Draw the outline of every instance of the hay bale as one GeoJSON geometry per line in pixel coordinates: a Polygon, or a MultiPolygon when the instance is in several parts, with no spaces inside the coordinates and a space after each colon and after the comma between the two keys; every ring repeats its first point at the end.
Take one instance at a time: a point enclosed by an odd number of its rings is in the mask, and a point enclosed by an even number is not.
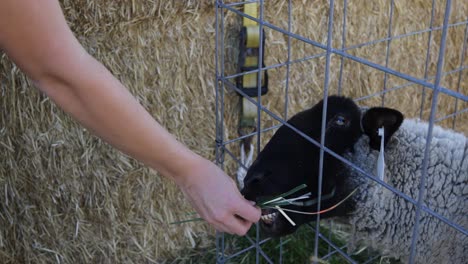
{"type": "MultiPolygon", "coordinates": [[[[98,140],[67,116],[34,88],[31,83],[2,53],[0,59],[0,195],[1,216],[0,257],[6,263],[30,262],[37,263],[63,262],[68,263],[134,263],[162,261],[182,248],[207,244],[213,230],[199,223],[170,227],[169,222],[184,218],[191,209],[174,184],[98,140]]],[[[114,1],[62,0],[61,4],[71,28],[85,48],[123,82],[150,113],[178,138],[196,152],[210,159],[214,159],[214,7],[211,1],[114,1]]],[[[349,4],[347,44],[351,45],[387,36],[388,3],[383,1],[349,4]]],[[[291,65],[289,115],[320,101],[323,85],[324,57],[291,65]]],[[[310,4],[295,0],[293,4],[293,32],[321,42],[326,42],[327,1],[316,1],[310,4]]],[[[425,51],[428,34],[392,41],[389,67],[420,77],[424,72],[425,51]]],[[[345,59],[343,85],[344,94],[355,97],[371,94],[382,89],[383,73],[345,59]]],[[[428,28],[431,0],[415,1],[396,1],[394,33],[398,34],[428,28]]],[[[387,105],[399,108],[410,117],[419,114],[421,87],[413,86],[387,94],[387,105]]],[[[285,66],[270,71],[270,93],[262,98],[263,103],[275,113],[283,114],[285,66]]],[[[266,65],[286,61],[287,39],[283,34],[267,29],[266,65]]],[[[227,70],[231,72],[236,68],[238,18],[228,13],[226,17],[227,34],[226,38],[227,70]]],[[[463,39],[463,27],[450,28],[445,71],[459,67],[459,56],[463,39]]],[[[264,16],[268,21],[286,28],[287,0],[267,2],[264,16]]],[[[233,92],[226,95],[226,137],[236,137],[238,99],[233,92]]],[[[348,51],[378,63],[385,63],[385,43],[348,51]]],[[[292,40],[292,58],[296,59],[319,53],[320,49],[292,40]]],[[[341,45],[342,0],[336,2],[334,43],[341,45]]],[[[452,22],[466,20],[468,3],[454,0],[452,22]]],[[[435,73],[440,31],[433,34],[434,42],[431,51],[430,76],[435,73]]],[[[331,93],[336,92],[340,58],[332,56],[331,93]]],[[[453,113],[453,100],[441,95],[439,114],[453,113]]],[[[468,116],[458,116],[456,129],[467,133],[468,116]]],[[[443,79],[442,85],[455,89],[458,75],[452,74],[443,79]]],[[[438,4],[435,26],[442,24],[442,4],[438,4]]],[[[265,127],[277,124],[264,113],[261,125],[265,127]]],[[[231,158],[226,158],[227,171],[231,174],[237,167],[231,158]]],[[[389,77],[388,87],[404,83],[401,79],[389,77]]],[[[461,85],[462,93],[468,94],[468,79],[464,78],[461,85]]],[[[431,94],[429,90],[424,114],[427,118],[431,94]]],[[[364,105],[381,102],[376,98],[363,101],[364,105]]],[[[237,143],[228,149],[238,154],[237,143]]],[[[271,133],[266,133],[261,142],[266,141],[271,133]]],[[[449,118],[443,125],[451,125],[449,118]]],[[[468,107],[459,103],[459,109],[468,107]]]]}

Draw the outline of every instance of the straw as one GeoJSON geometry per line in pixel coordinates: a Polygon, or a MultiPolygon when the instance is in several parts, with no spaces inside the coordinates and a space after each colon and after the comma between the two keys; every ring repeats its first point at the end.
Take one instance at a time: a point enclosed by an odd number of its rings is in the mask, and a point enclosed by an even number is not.
{"type": "MultiPolygon", "coordinates": [[[[145,263],[177,256],[191,246],[214,246],[211,227],[204,224],[187,224],[179,228],[167,224],[175,219],[184,219],[192,207],[174,183],[97,139],[57,108],[51,100],[46,98],[8,57],[0,52],[0,189],[1,218],[0,257],[4,263],[87,263],[106,262],[145,263]]],[[[214,1],[118,1],[60,0],[61,4],[73,32],[87,51],[110,70],[154,117],[178,139],[198,154],[211,160],[215,159],[215,128],[214,1]]],[[[388,13],[390,1],[377,0],[348,5],[346,42],[349,46],[385,37],[388,33],[388,13]]],[[[323,88],[324,59],[318,58],[290,66],[288,117],[310,107],[322,98],[323,88]]],[[[392,41],[388,67],[417,77],[424,77],[428,33],[392,41]]],[[[309,1],[292,0],[293,33],[323,42],[326,38],[328,1],[309,1]]],[[[361,64],[344,59],[342,90],[344,95],[356,98],[382,91],[384,74],[361,64]]],[[[395,1],[395,14],[392,29],[394,35],[429,28],[431,1],[395,1]]],[[[386,94],[386,106],[399,109],[408,118],[419,116],[422,87],[414,85],[386,94]]],[[[284,114],[286,67],[269,71],[269,93],[262,97],[262,104],[278,115],[284,114]]],[[[225,11],[225,59],[226,74],[235,73],[237,66],[240,18],[225,11]]],[[[288,60],[287,36],[266,28],[265,66],[288,60]]],[[[465,26],[449,28],[444,70],[450,71],[468,63],[460,62],[465,26]]],[[[228,140],[237,138],[238,110],[238,96],[226,89],[223,136],[228,140]]],[[[265,1],[265,21],[287,29],[288,11],[284,1],[265,1]]],[[[346,52],[381,64],[385,63],[385,42],[346,52]]],[[[291,61],[324,51],[293,39],[291,43],[291,61]]],[[[435,74],[440,30],[432,34],[428,70],[429,77],[435,74]]],[[[468,12],[468,1],[457,1],[452,8],[451,23],[464,21],[468,12]]],[[[334,56],[331,61],[330,94],[338,91],[340,59],[334,56]]],[[[438,105],[438,118],[454,112],[455,104],[452,98],[441,95],[438,105]]],[[[342,12],[335,12],[334,44],[341,48],[342,12]]],[[[466,113],[457,117],[455,130],[468,134],[468,117],[466,113]]],[[[240,165],[226,154],[224,165],[227,175],[234,175],[240,165]]],[[[444,76],[441,84],[456,91],[459,73],[444,76]]],[[[263,113],[262,128],[278,125],[276,121],[263,113]]],[[[364,106],[381,105],[379,96],[359,102],[364,106]]],[[[422,117],[428,117],[432,92],[428,91],[422,117]]],[[[402,79],[388,76],[387,88],[405,83],[402,79]]],[[[460,87],[460,93],[468,94],[468,88],[465,68],[460,87]]],[[[435,12],[434,25],[441,26],[443,12],[435,12]]],[[[237,155],[239,151],[239,143],[225,146],[237,155]]],[[[271,137],[273,131],[262,134],[262,147],[271,137]]],[[[441,125],[451,128],[452,118],[443,121],[441,125]]],[[[458,110],[466,108],[468,104],[459,102],[458,110]]],[[[342,10],[343,1],[338,1],[335,8],[342,10]]]]}

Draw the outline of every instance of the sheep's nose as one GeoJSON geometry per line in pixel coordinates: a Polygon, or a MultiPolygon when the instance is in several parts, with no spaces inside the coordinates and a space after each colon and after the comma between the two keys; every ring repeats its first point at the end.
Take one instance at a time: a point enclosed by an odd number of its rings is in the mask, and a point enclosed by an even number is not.
{"type": "Polygon", "coordinates": [[[244,187],[241,191],[241,193],[245,198],[249,200],[256,201],[257,196],[261,190],[262,189],[260,185],[261,182],[265,174],[261,173],[254,173],[256,174],[247,175],[247,176],[244,180],[244,187]]]}
{"type": "Polygon", "coordinates": [[[244,179],[244,186],[252,187],[258,185],[262,180],[264,176],[264,173],[258,173],[258,172],[248,177],[249,175],[244,179]]]}

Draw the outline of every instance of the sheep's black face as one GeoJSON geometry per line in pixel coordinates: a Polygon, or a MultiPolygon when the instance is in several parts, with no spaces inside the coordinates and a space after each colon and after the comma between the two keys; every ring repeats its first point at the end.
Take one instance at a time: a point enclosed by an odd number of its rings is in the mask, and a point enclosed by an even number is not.
{"type": "MultiPolygon", "coordinates": [[[[320,148],[316,146],[286,126],[281,126],[261,152],[247,172],[242,193],[246,199],[256,201],[286,192],[302,184],[307,184],[307,188],[293,195],[295,197],[311,191],[311,198],[316,198],[318,187],[320,148]]],[[[360,120],[360,111],[358,107],[352,100],[337,96],[328,97],[327,117],[325,131],[325,146],[341,155],[351,149],[361,135],[360,120]]],[[[287,213],[296,224],[295,228],[277,211],[273,209],[263,209],[260,227],[269,236],[282,236],[294,232],[299,225],[313,220],[316,216],[309,216],[293,213],[287,213]]],[[[320,203],[322,209],[333,205],[343,197],[338,193],[343,193],[344,186],[339,185],[343,182],[337,179],[338,173],[342,166],[340,161],[325,153],[323,171],[322,196],[331,193],[334,188],[337,195],[320,203]]],[[[297,114],[287,122],[313,139],[320,143],[323,103],[322,101],[312,108],[297,114]]],[[[284,206],[284,208],[312,212],[316,211],[318,205],[314,204],[306,207],[301,207],[292,205],[284,206]]],[[[335,210],[322,216],[325,217],[333,215],[335,210]]]]}

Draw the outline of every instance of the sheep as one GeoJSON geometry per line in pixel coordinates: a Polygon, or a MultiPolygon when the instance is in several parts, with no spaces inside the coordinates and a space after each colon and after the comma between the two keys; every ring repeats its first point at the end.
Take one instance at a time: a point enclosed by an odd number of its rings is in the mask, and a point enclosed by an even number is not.
{"type": "MultiPolygon", "coordinates": [[[[350,250],[359,240],[378,250],[383,254],[407,262],[409,258],[412,234],[416,216],[416,206],[400,197],[369,178],[360,175],[357,171],[348,169],[342,174],[349,189],[360,188],[347,206],[355,209],[343,216],[353,227],[353,239],[350,243],[350,250]]],[[[364,115],[362,121],[365,134],[356,144],[352,153],[344,156],[357,166],[374,175],[379,152],[379,138],[376,131],[386,120],[385,129],[396,133],[386,138],[385,155],[385,182],[413,198],[417,201],[428,130],[428,124],[417,120],[404,120],[400,127],[400,119],[402,115],[385,108],[370,108],[364,115]]],[[[466,230],[468,226],[468,139],[462,134],[434,126],[430,148],[430,161],[427,172],[424,203],[428,208],[458,224],[466,230]]],[[[416,250],[416,263],[468,263],[468,236],[426,213],[422,213],[419,228],[419,235],[416,250]]]]}
{"type": "MultiPolygon", "coordinates": [[[[363,241],[387,255],[405,261],[409,258],[412,232],[416,216],[415,206],[355,170],[343,165],[331,156],[326,155],[324,166],[322,195],[333,193],[332,197],[322,202],[321,208],[328,208],[336,204],[354,190],[358,190],[350,199],[331,211],[321,214],[322,218],[335,217],[352,225],[354,238],[350,243],[350,248],[358,242],[363,241]]],[[[404,120],[404,116],[398,110],[381,107],[374,107],[353,115],[351,125],[353,136],[342,134],[327,133],[325,145],[338,154],[342,155],[359,167],[374,175],[379,153],[381,139],[378,133],[379,128],[384,128],[384,138],[386,171],[384,180],[390,185],[417,200],[422,163],[426,142],[428,127],[426,123],[413,120],[404,120]],[[354,126],[357,119],[360,124],[357,132],[354,126]]],[[[242,193],[251,200],[284,192],[304,182],[311,188],[307,189],[316,196],[318,172],[318,148],[308,143],[299,135],[282,127],[271,139],[248,170],[242,193]]],[[[430,149],[430,162],[427,170],[425,204],[430,209],[456,223],[466,229],[468,225],[467,187],[468,175],[467,139],[464,135],[435,126],[430,149]]],[[[426,213],[421,213],[419,237],[416,250],[416,263],[467,263],[468,241],[467,236],[426,213]]],[[[270,216],[261,221],[262,231],[271,236],[282,236],[293,232],[301,225],[316,218],[293,213],[289,215],[297,224],[294,228],[278,212],[274,212],[273,222],[270,216]]],[[[293,118],[290,123],[316,140],[320,137],[320,120],[316,118],[293,118]]],[[[316,205],[298,208],[302,211],[316,211],[316,205]]],[[[355,110],[351,100],[339,97],[355,110]]],[[[332,100],[331,109],[340,104],[332,100]]],[[[315,112],[322,112],[319,105],[315,112]]],[[[270,210],[262,214],[272,214],[270,210]]]]}
{"type": "MultiPolygon", "coordinates": [[[[316,205],[313,201],[317,196],[318,185],[320,148],[311,143],[288,127],[283,125],[276,132],[260,153],[255,161],[249,168],[244,181],[244,187],[241,192],[247,200],[256,201],[288,191],[305,182],[308,187],[298,195],[310,192],[312,197],[308,200],[310,205],[305,207],[289,205],[284,208],[316,211],[316,205]]],[[[326,124],[326,135],[325,146],[341,155],[348,151],[357,141],[362,134],[360,127],[360,110],[356,104],[348,98],[337,96],[329,96],[328,101],[326,124]]],[[[282,236],[293,232],[303,223],[309,222],[315,217],[296,214],[289,214],[296,226],[291,225],[277,210],[263,209],[260,224],[263,233],[267,236],[282,236]]],[[[293,116],[288,123],[320,143],[323,104],[323,100],[311,108],[293,116]]],[[[323,174],[322,195],[342,192],[344,181],[340,184],[337,178],[338,173],[343,166],[337,159],[325,153],[324,158],[324,166],[323,174]]],[[[322,206],[332,206],[340,197],[335,195],[328,200],[324,199],[322,206]]]]}

